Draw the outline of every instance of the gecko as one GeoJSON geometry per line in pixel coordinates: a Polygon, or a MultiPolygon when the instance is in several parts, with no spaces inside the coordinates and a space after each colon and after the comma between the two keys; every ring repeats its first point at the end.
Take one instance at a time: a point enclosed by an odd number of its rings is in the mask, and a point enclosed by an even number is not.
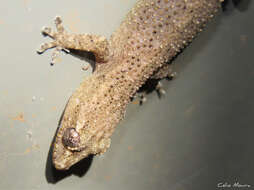
{"type": "Polygon", "coordinates": [[[60,51],[78,50],[93,53],[95,57],[96,65],[95,69],[92,75],[86,77],[70,98],[67,104],[55,138],[53,149],[52,161],[56,169],[61,170],[67,170],[73,165],[91,154],[103,154],[110,147],[111,137],[117,125],[124,117],[128,103],[142,85],[149,79],[154,78],[161,79],[173,72],[171,66],[168,62],[174,58],[179,52],[187,46],[216,14],[221,7],[222,0],[139,0],[129,12],[116,31],[107,40],[104,36],[89,34],[69,34],[64,28],[60,17],[55,17],[56,32],[46,26],[42,31],[43,34],[53,39],[52,41],[41,45],[37,53],[42,53],[48,49],[55,48],[52,54],[52,63],[54,63],[60,51]]]}

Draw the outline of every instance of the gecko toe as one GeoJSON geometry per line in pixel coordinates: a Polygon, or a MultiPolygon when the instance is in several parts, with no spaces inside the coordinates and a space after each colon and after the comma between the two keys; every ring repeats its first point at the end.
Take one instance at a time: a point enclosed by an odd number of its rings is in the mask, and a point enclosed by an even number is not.
{"type": "Polygon", "coordinates": [[[174,78],[178,75],[176,74],[178,73],[174,72],[170,74],[170,77],[174,78]]]}
{"type": "Polygon", "coordinates": [[[57,46],[52,53],[51,59],[51,63],[49,64],[54,65],[56,63],[59,57],[59,55],[63,48],[58,46],[57,46]]]}
{"type": "Polygon", "coordinates": [[[164,90],[162,85],[161,82],[157,82],[159,83],[155,86],[157,87],[155,88],[159,97],[160,98],[166,94],[166,91],[164,90]]]}
{"type": "Polygon", "coordinates": [[[55,19],[55,23],[57,30],[57,32],[62,33],[65,31],[65,30],[62,24],[62,20],[60,16],[56,16],[55,19]]]}
{"type": "Polygon", "coordinates": [[[42,35],[45,36],[50,36],[48,37],[54,38],[55,34],[50,27],[48,27],[44,26],[41,31],[42,35]]]}
{"type": "Polygon", "coordinates": [[[144,96],[143,95],[140,99],[140,105],[145,104],[143,103],[147,102],[147,98],[144,96]]]}
{"type": "Polygon", "coordinates": [[[55,24],[57,25],[62,23],[62,20],[60,16],[58,15],[57,15],[54,20],[55,20],[55,24]]]}
{"type": "Polygon", "coordinates": [[[53,65],[58,62],[59,62],[59,56],[61,51],[66,52],[64,53],[69,53],[71,52],[67,49],[63,48],[59,46],[57,46],[52,53],[51,59],[51,63],[49,64],[53,65]]]}
{"type": "Polygon", "coordinates": [[[37,48],[37,53],[40,54],[41,54],[47,50],[48,49],[50,49],[56,47],[56,44],[54,40],[53,42],[45,43],[41,44],[39,48],[38,50],[37,48]]]}
{"type": "Polygon", "coordinates": [[[138,93],[139,101],[139,105],[141,105],[145,103],[146,101],[147,103],[147,97],[146,99],[145,93],[140,93],[139,95],[138,93]]]}

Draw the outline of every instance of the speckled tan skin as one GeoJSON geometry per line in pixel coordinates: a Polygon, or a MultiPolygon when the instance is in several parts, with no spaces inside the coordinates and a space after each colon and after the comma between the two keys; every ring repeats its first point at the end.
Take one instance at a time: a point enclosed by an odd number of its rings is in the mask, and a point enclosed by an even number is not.
{"type": "Polygon", "coordinates": [[[57,33],[52,32],[50,28],[45,28],[43,33],[54,39],[52,43],[43,44],[39,52],[42,52],[49,48],[57,47],[52,57],[53,57],[53,63],[58,51],[65,49],[75,49],[93,52],[95,55],[97,64],[95,72],[89,77],[84,80],[80,86],[71,97],[68,103],[61,122],[54,145],[53,156],[53,162],[56,168],[61,170],[65,170],[90,154],[100,154],[105,152],[109,148],[111,139],[110,138],[118,122],[123,119],[126,107],[132,97],[144,82],[149,78],[154,77],[158,78],[166,76],[164,72],[170,70],[170,66],[165,63],[170,60],[194,38],[202,29],[210,18],[214,17],[214,15],[220,7],[221,0],[139,0],[135,6],[129,13],[116,32],[115,31],[108,42],[104,37],[92,35],[83,35],[67,34],[63,28],[59,17],[56,18],[57,33]]]}

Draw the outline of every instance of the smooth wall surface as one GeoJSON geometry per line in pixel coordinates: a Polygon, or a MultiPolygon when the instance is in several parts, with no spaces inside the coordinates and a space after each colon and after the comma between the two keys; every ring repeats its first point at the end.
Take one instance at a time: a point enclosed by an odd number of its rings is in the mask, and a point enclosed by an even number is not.
{"type": "Polygon", "coordinates": [[[236,8],[229,0],[225,12],[222,12],[174,62],[178,75],[173,81],[163,81],[167,95],[159,100],[155,92],[147,96],[148,100],[142,107],[132,102],[128,108],[125,120],[118,126],[112,139],[112,145],[108,152],[101,156],[90,157],[67,172],[59,172],[53,169],[50,159],[49,149],[62,112],[69,97],[84,77],[91,73],[91,69],[84,71],[80,68],[88,64],[76,57],[62,53],[61,58],[55,66],[49,66],[52,50],[42,55],[36,54],[36,50],[42,42],[51,41],[40,34],[41,27],[46,25],[54,27],[53,18],[57,15],[61,15],[65,26],[71,32],[101,34],[108,37],[117,27],[128,11],[134,4],[136,0],[129,0],[59,1],[14,0],[1,2],[0,9],[0,55],[1,59],[0,80],[0,176],[0,189],[54,190],[81,189],[128,190],[132,189],[189,190],[196,190],[233,189],[234,182],[246,186],[238,189],[254,189],[254,153],[253,149],[254,95],[253,83],[254,75],[254,2],[243,0],[236,8]]]}

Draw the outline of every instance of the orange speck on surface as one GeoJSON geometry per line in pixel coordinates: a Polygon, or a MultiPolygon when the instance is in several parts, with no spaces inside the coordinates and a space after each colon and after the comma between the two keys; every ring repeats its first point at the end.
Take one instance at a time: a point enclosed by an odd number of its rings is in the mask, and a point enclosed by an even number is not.
{"type": "Polygon", "coordinates": [[[32,149],[28,148],[24,151],[24,154],[27,154],[31,152],[31,150],[32,149]]]}
{"type": "Polygon", "coordinates": [[[34,114],[32,114],[32,117],[35,118],[37,116],[34,114]]]}
{"type": "Polygon", "coordinates": [[[139,102],[138,100],[134,100],[132,103],[136,105],[140,103],[139,102]]]}
{"type": "Polygon", "coordinates": [[[133,148],[132,146],[128,146],[128,150],[130,151],[134,149],[133,148]]]}
{"type": "Polygon", "coordinates": [[[53,111],[56,111],[57,109],[56,105],[55,107],[54,105],[52,108],[53,111]]]}
{"type": "Polygon", "coordinates": [[[109,175],[107,175],[103,177],[107,180],[110,180],[112,177],[109,175]]]}
{"type": "Polygon", "coordinates": [[[12,118],[12,120],[16,121],[25,122],[24,115],[23,113],[19,113],[18,115],[12,118]]]}

